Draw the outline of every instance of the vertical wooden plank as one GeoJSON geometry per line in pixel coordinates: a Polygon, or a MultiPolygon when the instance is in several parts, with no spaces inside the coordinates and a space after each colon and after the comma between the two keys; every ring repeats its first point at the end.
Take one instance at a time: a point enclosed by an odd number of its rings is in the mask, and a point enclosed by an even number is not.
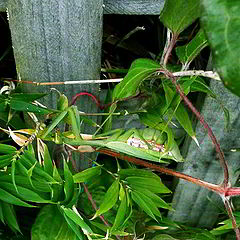
{"type": "MultiPolygon", "coordinates": [[[[240,99],[225,88],[221,82],[215,81],[211,81],[210,86],[213,92],[217,95],[219,100],[228,99],[222,104],[229,110],[230,116],[230,123],[227,129],[223,110],[219,102],[218,102],[210,96],[207,96],[204,102],[201,112],[207,122],[218,140],[224,153],[229,169],[231,184],[234,185],[239,177],[239,172],[237,170],[240,166],[239,160],[240,156],[240,152],[231,152],[231,150],[237,147],[236,141],[240,138],[239,127],[240,129],[240,112],[239,114],[240,99]]],[[[171,206],[176,210],[169,212],[169,216],[172,220],[193,226],[208,228],[211,228],[216,222],[219,214],[224,207],[222,201],[218,195],[208,190],[180,179],[175,191],[171,206]]],[[[223,181],[223,171],[214,147],[206,131],[198,121],[196,128],[196,136],[200,144],[200,149],[194,141],[186,142],[188,150],[185,162],[178,166],[178,170],[184,173],[203,180],[216,184],[221,184],[223,181]]]]}
{"type": "MultiPolygon", "coordinates": [[[[8,0],[8,7],[9,21],[12,37],[12,41],[18,76],[23,80],[28,80],[40,82],[51,81],[66,81],[86,79],[99,79],[101,63],[102,18],[103,11],[102,4],[102,0],[36,0],[8,0]]],[[[55,87],[70,99],[78,92],[85,91],[98,95],[99,85],[72,85],[65,86],[55,87]]],[[[88,97],[82,97],[78,104],[78,110],[86,112],[97,112],[96,106],[88,97]]],[[[51,93],[45,99],[44,103],[49,107],[56,107],[56,93],[51,93]]],[[[50,87],[43,87],[35,89],[31,86],[27,90],[32,92],[40,90],[46,92],[50,92],[50,87]]],[[[87,133],[94,132],[92,128],[85,126],[83,131],[87,133]]]]}

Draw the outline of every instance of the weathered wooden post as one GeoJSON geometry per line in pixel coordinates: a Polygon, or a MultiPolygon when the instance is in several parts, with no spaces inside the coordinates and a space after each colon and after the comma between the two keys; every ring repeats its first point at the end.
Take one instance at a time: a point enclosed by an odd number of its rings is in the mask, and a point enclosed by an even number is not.
{"type": "MultiPolygon", "coordinates": [[[[37,0],[9,0],[7,4],[12,40],[17,71],[19,79],[41,82],[66,81],[86,79],[98,79],[100,74],[101,54],[102,26],[103,5],[102,0],[63,0],[59,1],[37,0]]],[[[92,85],[91,84],[78,86],[61,86],[56,88],[70,99],[77,93],[83,91],[87,91],[98,96],[98,85],[92,85]]],[[[97,112],[96,104],[84,97],[78,101],[78,109],[85,112],[97,112]]],[[[56,93],[51,93],[45,99],[44,103],[49,107],[55,107],[57,98],[56,93]]],[[[46,92],[50,92],[50,87],[33,89],[33,86],[28,86],[27,90],[32,92],[40,90],[46,92]]],[[[90,127],[85,126],[83,131],[88,132],[94,131],[90,127]]],[[[84,162],[82,167],[86,167],[84,162]]]]}

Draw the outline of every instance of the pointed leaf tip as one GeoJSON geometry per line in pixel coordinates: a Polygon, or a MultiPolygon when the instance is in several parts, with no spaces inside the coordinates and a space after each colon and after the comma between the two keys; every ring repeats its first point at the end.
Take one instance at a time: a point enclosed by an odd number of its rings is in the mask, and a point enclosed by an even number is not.
{"type": "Polygon", "coordinates": [[[200,149],[200,145],[196,137],[197,136],[192,136],[192,138],[195,142],[200,149]]]}

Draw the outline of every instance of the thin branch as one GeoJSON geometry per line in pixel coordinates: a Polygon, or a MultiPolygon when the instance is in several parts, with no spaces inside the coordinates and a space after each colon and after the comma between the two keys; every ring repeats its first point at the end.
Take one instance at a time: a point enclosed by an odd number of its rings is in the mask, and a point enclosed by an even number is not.
{"type": "Polygon", "coordinates": [[[166,41],[163,52],[160,63],[162,66],[164,63],[164,58],[168,49],[170,45],[171,39],[171,30],[169,29],[167,29],[167,34],[166,41]]]}
{"type": "Polygon", "coordinates": [[[240,231],[237,225],[236,220],[233,214],[232,208],[228,198],[224,197],[223,196],[223,201],[229,217],[232,221],[232,225],[235,231],[236,235],[236,240],[240,240],[240,231]]]}
{"type": "Polygon", "coordinates": [[[125,160],[134,164],[143,166],[165,174],[179,178],[203,187],[215,192],[220,193],[218,194],[224,195],[225,191],[221,186],[207,182],[197,178],[178,172],[175,171],[158,165],[153,164],[137,158],[126,156],[128,155],[123,155],[119,153],[106,149],[96,149],[96,151],[107,155],[115,157],[120,159],[125,160]]]}
{"type": "MultiPolygon", "coordinates": [[[[86,185],[86,184],[83,183],[85,193],[87,194],[88,198],[92,205],[95,210],[96,211],[97,211],[97,207],[95,202],[92,197],[92,196],[89,191],[86,185]]],[[[106,221],[103,215],[100,215],[99,217],[102,221],[107,227],[110,227],[109,223],[106,221]]],[[[121,240],[120,236],[116,235],[116,238],[119,240],[121,240]]]]}
{"type": "Polygon", "coordinates": [[[165,65],[167,64],[172,51],[176,43],[178,38],[178,34],[172,33],[171,34],[171,39],[168,46],[167,45],[167,50],[164,56],[163,65],[163,66],[167,66],[165,65]]]}
{"type": "Polygon", "coordinates": [[[185,95],[181,89],[179,84],[177,83],[176,78],[172,73],[166,70],[162,71],[167,77],[171,79],[172,83],[175,85],[176,89],[180,96],[184,101],[185,103],[196,116],[204,127],[206,129],[207,129],[209,137],[211,138],[212,142],[214,145],[218,154],[221,166],[223,167],[224,175],[223,186],[226,190],[228,188],[230,184],[229,179],[229,175],[227,163],[226,163],[223,151],[221,150],[220,145],[216,138],[211,129],[204,119],[202,115],[200,113],[193,105],[185,95]]]}
{"type": "MultiPolygon", "coordinates": [[[[86,184],[83,183],[84,190],[87,195],[88,198],[91,203],[93,208],[94,208],[95,211],[97,211],[97,207],[95,202],[92,197],[92,196],[89,191],[86,185],[86,184]]],[[[110,227],[109,223],[106,221],[102,215],[99,216],[103,223],[108,227],[110,227]]]]}
{"type": "MultiPolygon", "coordinates": [[[[42,86],[61,85],[73,85],[90,84],[109,83],[118,83],[122,81],[124,79],[122,78],[114,78],[114,79],[94,80],[85,80],[71,81],[51,82],[39,82],[31,81],[19,80],[7,79],[3,79],[3,81],[17,82],[21,83],[32,84],[38,86],[42,86]]],[[[210,71],[196,70],[190,70],[188,71],[181,71],[172,73],[174,77],[191,76],[201,76],[210,78],[215,80],[220,81],[220,77],[217,72],[210,71]]]]}
{"type": "Polygon", "coordinates": [[[220,81],[220,75],[219,77],[218,73],[211,71],[195,70],[188,70],[190,71],[185,71],[175,72],[174,71],[173,76],[177,77],[188,76],[201,76],[206,77],[217,80],[218,81],[220,81]]]}

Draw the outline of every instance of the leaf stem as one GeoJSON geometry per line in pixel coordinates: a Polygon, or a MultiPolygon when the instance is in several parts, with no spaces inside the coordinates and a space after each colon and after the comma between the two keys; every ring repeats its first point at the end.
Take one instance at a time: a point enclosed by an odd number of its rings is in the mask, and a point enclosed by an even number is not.
{"type": "Polygon", "coordinates": [[[185,95],[181,89],[179,84],[177,83],[176,78],[172,73],[166,70],[165,70],[163,71],[162,71],[167,77],[171,79],[172,82],[175,86],[178,93],[185,103],[196,116],[199,120],[200,122],[208,132],[208,134],[214,145],[218,154],[221,166],[223,167],[224,174],[223,187],[226,189],[230,184],[229,179],[229,175],[227,163],[226,163],[223,151],[221,150],[220,145],[212,131],[212,130],[204,119],[204,118],[200,113],[193,105],[185,95]]]}
{"type": "Polygon", "coordinates": [[[167,66],[166,65],[168,61],[172,51],[176,43],[178,38],[178,34],[170,32],[170,42],[168,42],[168,46],[167,44],[166,49],[167,47],[166,52],[163,56],[164,56],[163,65],[163,66],[167,66]]]}

